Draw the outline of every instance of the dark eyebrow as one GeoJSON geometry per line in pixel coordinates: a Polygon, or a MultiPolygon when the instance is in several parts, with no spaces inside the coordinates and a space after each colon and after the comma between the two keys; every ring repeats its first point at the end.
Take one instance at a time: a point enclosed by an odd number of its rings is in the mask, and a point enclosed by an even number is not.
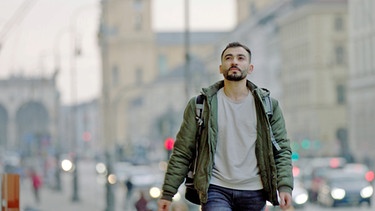
{"type": "MultiPolygon", "coordinates": [[[[227,57],[228,56],[235,56],[233,54],[229,53],[227,54],[225,54],[223,58],[227,57]]],[[[241,56],[246,57],[246,55],[244,54],[239,54],[236,56],[241,56]]]]}

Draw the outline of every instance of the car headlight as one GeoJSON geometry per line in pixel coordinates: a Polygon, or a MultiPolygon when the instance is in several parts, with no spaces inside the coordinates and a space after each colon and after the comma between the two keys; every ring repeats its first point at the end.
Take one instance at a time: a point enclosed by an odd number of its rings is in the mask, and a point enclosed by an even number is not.
{"type": "Polygon", "coordinates": [[[372,196],[373,194],[373,188],[372,186],[368,186],[364,188],[363,188],[360,193],[361,197],[366,198],[368,198],[372,196]]]}
{"type": "Polygon", "coordinates": [[[294,201],[297,205],[301,205],[306,203],[308,199],[308,194],[304,193],[297,195],[294,197],[294,201]]]}
{"type": "Polygon", "coordinates": [[[95,168],[97,173],[100,174],[106,175],[108,173],[107,170],[106,165],[103,163],[97,163],[95,168]]]}
{"type": "Polygon", "coordinates": [[[149,193],[152,198],[159,198],[161,194],[161,192],[160,188],[156,187],[152,187],[151,189],[150,187],[149,193]]]}
{"type": "Polygon", "coordinates": [[[65,159],[61,161],[61,167],[64,171],[69,172],[70,172],[74,171],[75,167],[73,163],[73,162],[68,159],[65,159]]]}
{"type": "Polygon", "coordinates": [[[333,199],[338,200],[340,200],[344,198],[346,193],[345,194],[345,190],[340,188],[333,188],[331,191],[331,195],[333,199]]]}
{"type": "Polygon", "coordinates": [[[109,174],[107,178],[108,183],[114,185],[112,184],[116,184],[117,180],[117,179],[116,175],[113,174],[109,174]]]}

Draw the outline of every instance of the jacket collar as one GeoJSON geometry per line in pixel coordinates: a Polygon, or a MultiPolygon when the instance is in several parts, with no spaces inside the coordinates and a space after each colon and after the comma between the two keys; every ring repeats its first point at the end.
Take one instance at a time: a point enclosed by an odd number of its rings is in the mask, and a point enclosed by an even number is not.
{"type": "MultiPolygon", "coordinates": [[[[202,89],[202,93],[207,97],[210,98],[218,92],[218,90],[224,86],[224,80],[221,80],[210,86],[202,89]]],[[[267,89],[263,88],[258,88],[255,84],[248,80],[247,81],[247,86],[253,94],[258,94],[262,97],[264,96],[268,96],[270,93],[267,89]]]]}

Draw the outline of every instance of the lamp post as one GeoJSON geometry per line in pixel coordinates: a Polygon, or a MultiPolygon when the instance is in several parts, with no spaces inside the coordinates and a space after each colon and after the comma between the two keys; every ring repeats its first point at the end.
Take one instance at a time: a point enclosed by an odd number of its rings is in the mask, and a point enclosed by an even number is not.
{"type": "MultiPolygon", "coordinates": [[[[107,143],[113,141],[114,128],[109,124],[113,118],[113,113],[110,107],[112,105],[109,90],[110,88],[104,84],[102,94],[105,111],[109,115],[105,117],[103,116],[104,123],[103,126],[104,132],[103,136],[103,140],[105,140],[107,146],[106,147],[105,154],[107,170],[107,175],[111,174],[113,170],[112,159],[110,152],[110,143],[107,143]]],[[[108,37],[110,33],[105,25],[102,25],[106,22],[104,20],[101,24],[100,36],[103,36],[103,38],[99,39],[101,48],[103,52],[102,53],[102,67],[103,69],[108,61],[108,37]]],[[[115,200],[113,186],[108,180],[107,176],[105,185],[106,189],[106,206],[105,211],[114,211],[115,204],[115,200]]],[[[107,14],[108,12],[109,3],[106,1],[102,1],[102,9],[104,14],[107,14]]]]}
{"type": "Polygon", "coordinates": [[[79,187],[78,180],[78,151],[76,127],[77,121],[76,109],[77,107],[77,83],[76,79],[77,75],[76,70],[76,57],[80,55],[80,51],[77,47],[76,36],[75,23],[76,17],[81,10],[77,10],[77,11],[71,20],[70,28],[71,32],[71,41],[73,52],[72,52],[70,72],[71,80],[70,86],[72,106],[70,107],[72,108],[71,112],[73,123],[71,128],[72,130],[72,135],[73,157],[73,162],[74,166],[73,173],[73,189],[71,201],[76,202],[80,200],[78,192],[79,187]]]}
{"type": "Polygon", "coordinates": [[[185,69],[184,73],[185,81],[185,95],[186,99],[189,99],[189,95],[190,95],[189,91],[190,75],[190,41],[189,22],[189,0],[185,0],[185,31],[184,35],[185,43],[185,69]]]}
{"type": "MultiPolygon", "coordinates": [[[[60,50],[60,44],[62,36],[67,33],[70,32],[70,28],[66,27],[59,31],[55,39],[54,48],[54,67],[55,65],[53,76],[54,80],[56,80],[56,78],[60,72],[61,68],[61,60],[60,55],[61,57],[60,50]]],[[[55,185],[55,189],[56,191],[60,191],[62,190],[61,179],[61,168],[59,164],[56,168],[57,168],[55,172],[55,180],[56,184],[55,185]]],[[[57,163],[60,164],[61,147],[60,141],[58,141],[56,147],[55,154],[55,158],[57,163]]]]}
{"type": "Polygon", "coordinates": [[[77,120],[76,109],[77,103],[76,105],[77,89],[76,77],[75,62],[76,52],[74,51],[73,55],[71,71],[71,88],[72,104],[71,108],[73,124],[72,125],[72,138],[73,144],[72,142],[73,148],[73,161],[74,165],[73,176],[73,186],[72,201],[74,202],[79,201],[78,188],[78,159],[77,138],[76,129],[77,120]]]}
{"type": "MultiPolygon", "coordinates": [[[[113,184],[111,184],[108,177],[106,179],[106,207],[105,211],[114,211],[114,207],[115,201],[114,201],[113,184]]],[[[108,149],[107,149],[105,153],[107,170],[107,175],[111,175],[113,172],[112,161],[111,156],[108,149]]]]}
{"type": "Polygon", "coordinates": [[[73,15],[71,17],[70,22],[71,42],[71,46],[73,50],[71,57],[71,65],[70,69],[71,83],[70,82],[71,90],[72,109],[71,111],[73,122],[72,133],[72,137],[73,155],[74,153],[73,162],[75,167],[73,173],[73,186],[72,201],[75,202],[79,201],[80,199],[78,192],[79,192],[78,167],[79,156],[78,141],[80,136],[78,135],[76,130],[77,118],[76,112],[77,106],[77,92],[78,94],[77,85],[77,77],[76,62],[76,58],[81,55],[81,48],[77,44],[77,36],[76,25],[77,17],[84,11],[89,9],[98,8],[98,4],[87,4],[89,5],[84,5],[75,10],[73,15]]]}

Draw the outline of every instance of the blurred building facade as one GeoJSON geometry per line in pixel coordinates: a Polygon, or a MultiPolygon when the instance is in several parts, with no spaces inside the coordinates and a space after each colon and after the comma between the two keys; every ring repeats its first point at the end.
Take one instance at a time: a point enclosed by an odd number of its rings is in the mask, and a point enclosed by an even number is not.
{"type": "Polygon", "coordinates": [[[60,95],[56,86],[55,77],[45,78],[13,76],[7,79],[0,80],[0,89],[2,94],[0,96],[0,153],[7,151],[11,151],[19,153],[22,157],[30,157],[43,155],[47,153],[58,141],[59,132],[58,128],[60,104],[60,95]]]}
{"type": "Polygon", "coordinates": [[[263,10],[275,4],[278,1],[272,0],[238,0],[236,1],[237,17],[237,21],[239,24],[243,22],[247,22],[251,17],[255,17],[261,13],[265,11],[263,10]]]}
{"type": "Polygon", "coordinates": [[[372,139],[375,135],[372,127],[375,99],[375,63],[373,59],[375,54],[375,2],[367,0],[237,0],[237,26],[230,31],[190,32],[154,32],[151,25],[151,0],[101,0],[102,14],[99,32],[99,41],[102,59],[102,95],[100,99],[62,108],[54,76],[50,78],[11,77],[0,81],[0,150],[19,150],[26,155],[37,153],[41,146],[53,146],[62,151],[70,151],[75,145],[83,156],[104,149],[113,150],[141,159],[158,159],[163,149],[163,142],[166,138],[175,136],[182,119],[183,110],[189,98],[199,93],[200,89],[222,78],[219,73],[220,53],[228,42],[239,41],[247,44],[252,50],[255,70],[249,78],[259,86],[269,89],[273,97],[279,99],[284,112],[289,136],[296,151],[302,155],[325,156],[354,154],[359,159],[375,159],[371,150],[372,139]],[[189,43],[188,50],[186,45],[187,39],[189,43]]]}
{"type": "Polygon", "coordinates": [[[135,1],[114,1],[102,0],[102,17],[100,25],[99,40],[102,56],[103,80],[102,97],[101,101],[103,121],[103,141],[109,150],[116,150],[118,146],[126,155],[137,153],[141,158],[145,156],[156,157],[162,153],[156,151],[154,156],[151,149],[158,149],[162,150],[163,140],[168,137],[175,135],[181,120],[182,112],[188,98],[199,93],[200,88],[205,81],[207,85],[208,73],[203,60],[212,50],[216,41],[224,33],[220,32],[197,32],[189,34],[190,49],[187,53],[185,46],[186,38],[184,32],[164,32],[156,33],[152,31],[151,20],[151,0],[135,1]],[[189,61],[189,70],[187,70],[186,60],[187,54],[189,61]],[[145,150],[151,152],[144,155],[145,150]]]}
{"type": "MultiPolygon", "coordinates": [[[[102,10],[102,14],[99,32],[99,43],[101,48],[102,64],[102,98],[103,128],[103,140],[107,146],[111,147],[130,138],[129,128],[130,124],[135,124],[128,120],[131,112],[129,105],[131,101],[137,104],[136,97],[142,95],[141,88],[155,79],[157,75],[156,62],[155,35],[151,28],[150,15],[151,1],[114,1],[104,0],[101,2],[102,10]]],[[[145,129],[145,127],[138,127],[136,131],[140,131],[145,129]]]]}
{"type": "Polygon", "coordinates": [[[348,122],[350,130],[349,131],[349,135],[350,145],[358,158],[363,159],[375,159],[374,154],[372,150],[372,146],[375,135],[375,132],[372,126],[375,118],[375,114],[374,110],[375,106],[375,26],[375,15],[373,11],[375,11],[375,2],[370,0],[349,0],[349,38],[350,50],[348,62],[350,60],[350,72],[348,77],[349,83],[348,91],[349,93],[348,109],[349,113],[348,122]]]}
{"type": "MultiPolygon", "coordinates": [[[[268,88],[273,96],[279,99],[283,108],[289,136],[295,150],[306,156],[323,156],[348,155],[354,152],[357,140],[370,140],[371,130],[358,116],[371,120],[371,105],[372,100],[368,91],[361,90],[362,84],[370,84],[370,78],[371,54],[370,45],[360,41],[365,36],[370,44],[373,35],[373,15],[369,16],[368,24],[363,24],[362,18],[354,17],[352,13],[353,7],[360,14],[359,3],[373,9],[374,5],[365,0],[349,4],[347,0],[291,0],[273,1],[237,0],[237,14],[238,25],[232,30],[225,32],[190,32],[187,37],[190,41],[189,52],[185,48],[186,34],[182,32],[155,32],[151,31],[150,1],[110,1],[102,0],[103,12],[99,39],[103,61],[103,79],[102,114],[105,119],[104,123],[103,144],[112,147],[121,144],[125,149],[132,149],[131,145],[138,145],[145,149],[157,149],[162,147],[162,141],[169,136],[174,136],[179,126],[187,99],[199,93],[200,89],[222,78],[219,73],[220,53],[227,43],[233,41],[240,41],[250,46],[253,52],[254,73],[249,78],[259,86],[268,88]],[[353,53],[353,47],[367,56],[348,56],[350,49],[353,53]],[[361,21],[363,29],[349,33],[349,27],[359,29],[355,21],[361,21]],[[361,64],[363,68],[356,68],[356,63],[367,57],[367,65],[361,64]],[[134,12],[141,16],[141,22],[136,21],[134,12]],[[122,7],[134,8],[124,14],[122,7]],[[189,56],[189,64],[186,63],[186,52],[189,56]],[[358,104],[359,95],[364,103],[358,104]],[[350,93],[348,89],[348,76],[350,80],[350,93]],[[362,77],[357,76],[358,71],[362,71],[362,77]],[[188,95],[184,94],[187,86],[189,90],[188,95]]],[[[366,147],[368,142],[356,146],[366,147]]]]}
{"type": "Polygon", "coordinates": [[[61,110],[62,116],[60,117],[65,118],[65,121],[61,121],[60,127],[63,132],[65,128],[66,129],[70,129],[71,133],[67,133],[64,135],[61,135],[61,140],[66,140],[70,137],[65,135],[73,134],[73,143],[67,145],[62,142],[59,147],[62,152],[76,151],[80,157],[95,157],[105,146],[101,143],[102,131],[102,124],[98,99],[94,99],[89,101],[83,102],[78,104],[65,107],[61,110]],[[71,114],[74,109],[74,115],[71,114]],[[74,146],[76,149],[72,150],[74,146]]]}
{"type": "MultiPolygon", "coordinates": [[[[303,156],[330,156],[348,153],[348,147],[342,147],[342,135],[347,133],[347,110],[346,93],[348,69],[347,53],[348,49],[347,5],[345,1],[288,0],[284,1],[273,2],[265,7],[257,9],[257,13],[249,16],[246,20],[239,23],[237,27],[217,43],[217,50],[214,54],[218,55],[226,43],[235,40],[248,44],[253,52],[254,71],[249,78],[261,87],[265,87],[270,90],[273,97],[279,99],[283,108],[289,136],[292,141],[293,149],[303,156]]],[[[219,60],[213,62],[219,64],[219,60]]]]}
{"type": "Polygon", "coordinates": [[[348,127],[347,122],[347,78],[349,70],[348,57],[348,46],[347,1],[343,0],[311,1],[294,1],[294,9],[278,20],[280,48],[280,58],[282,62],[281,78],[283,90],[283,105],[285,118],[288,124],[288,135],[302,150],[307,149],[304,155],[322,155],[329,156],[347,153],[344,143],[347,139],[346,135],[348,127]]]}

